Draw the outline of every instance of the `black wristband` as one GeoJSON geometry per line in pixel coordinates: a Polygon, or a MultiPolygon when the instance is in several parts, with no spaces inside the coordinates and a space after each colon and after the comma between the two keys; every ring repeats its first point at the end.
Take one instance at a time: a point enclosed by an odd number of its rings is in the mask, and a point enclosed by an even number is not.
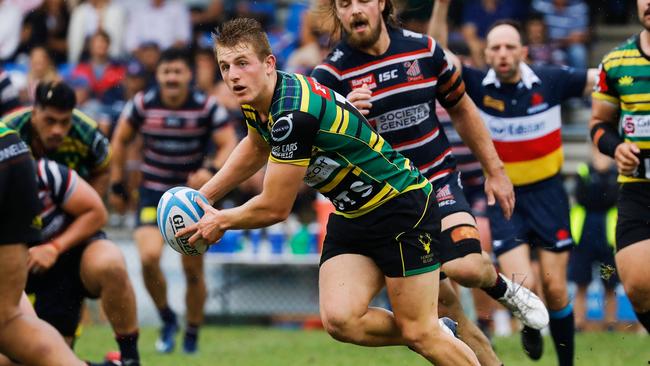
{"type": "Polygon", "coordinates": [[[128,193],[125,184],[121,182],[112,183],[110,188],[112,193],[119,196],[125,200],[125,201],[128,200],[128,193]]]}
{"type": "Polygon", "coordinates": [[[597,146],[600,152],[614,158],[615,153],[617,146],[623,142],[618,132],[612,124],[605,122],[600,122],[593,126],[590,133],[593,143],[597,146]]]}

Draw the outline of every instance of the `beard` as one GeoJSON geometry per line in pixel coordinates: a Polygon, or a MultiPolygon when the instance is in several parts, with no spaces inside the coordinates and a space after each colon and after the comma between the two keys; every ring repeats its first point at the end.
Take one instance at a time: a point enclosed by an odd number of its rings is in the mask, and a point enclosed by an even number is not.
{"type": "Polygon", "coordinates": [[[650,21],[648,20],[646,20],[646,16],[650,15],[650,7],[648,7],[643,14],[640,17],[639,16],[641,25],[643,26],[646,31],[650,31],[650,21]]]}
{"type": "Polygon", "coordinates": [[[379,40],[381,33],[381,23],[377,24],[375,28],[372,27],[368,21],[368,26],[371,32],[367,35],[363,35],[355,34],[351,32],[345,32],[345,39],[348,44],[354,48],[359,49],[366,49],[371,47],[379,40]]]}

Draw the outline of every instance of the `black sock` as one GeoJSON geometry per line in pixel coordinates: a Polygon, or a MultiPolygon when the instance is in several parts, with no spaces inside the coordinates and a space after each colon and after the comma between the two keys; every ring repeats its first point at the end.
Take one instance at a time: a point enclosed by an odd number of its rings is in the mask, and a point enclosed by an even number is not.
{"type": "Polygon", "coordinates": [[[124,365],[139,365],[139,353],[137,344],[139,335],[138,331],[128,334],[120,335],[116,335],[115,338],[118,344],[120,351],[121,356],[121,360],[124,365]]]}
{"type": "Polygon", "coordinates": [[[575,333],[574,320],[574,316],[572,304],[569,304],[563,309],[556,311],[549,311],[550,319],[550,329],[558,358],[559,366],[569,366],[573,365],[574,351],[574,337],[575,333]]]}
{"type": "Polygon", "coordinates": [[[641,323],[648,333],[650,333],[650,311],[646,311],[648,312],[642,313],[635,312],[636,316],[640,323],[641,323]]]}
{"type": "Polygon", "coordinates": [[[506,283],[497,271],[497,278],[495,283],[492,287],[482,288],[483,292],[484,291],[491,297],[496,300],[498,300],[503,297],[506,293],[508,287],[506,283]]]}
{"type": "Polygon", "coordinates": [[[166,306],[163,308],[158,310],[160,317],[164,323],[176,323],[176,315],[174,311],[168,306],[166,306]]]}
{"type": "Polygon", "coordinates": [[[186,329],[185,334],[185,338],[196,340],[198,336],[200,325],[196,324],[188,323],[186,329]]]}

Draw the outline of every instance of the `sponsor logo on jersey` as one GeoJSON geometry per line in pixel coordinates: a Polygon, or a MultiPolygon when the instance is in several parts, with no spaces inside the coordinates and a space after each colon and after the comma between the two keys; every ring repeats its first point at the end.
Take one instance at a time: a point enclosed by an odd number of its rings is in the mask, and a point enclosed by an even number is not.
{"type": "Polygon", "coordinates": [[[380,134],[382,133],[400,130],[419,124],[429,118],[430,114],[430,108],[427,103],[423,103],[417,105],[390,111],[376,117],[370,122],[375,125],[377,130],[380,134]]]}
{"type": "Polygon", "coordinates": [[[502,112],[505,110],[505,102],[501,100],[494,98],[491,97],[487,95],[483,97],[483,105],[486,107],[494,109],[499,111],[502,112]]]}
{"type": "Polygon", "coordinates": [[[545,129],[545,124],[544,120],[533,121],[524,123],[516,121],[509,122],[505,120],[496,118],[489,121],[488,125],[493,137],[495,138],[504,137],[526,137],[538,134],[545,129]]]}
{"type": "Polygon", "coordinates": [[[280,118],[274,122],[271,128],[271,136],[273,140],[277,142],[281,142],[285,140],[291,133],[293,128],[293,113],[284,116],[280,118]]]}
{"type": "Polygon", "coordinates": [[[414,81],[423,79],[423,74],[422,76],[421,71],[418,60],[413,60],[415,61],[407,61],[403,64],[406,69],[406,73],[408,81],[414,81]]]}
{"type": "Polygon", "coordinates": [[[271,152],[274,157],[280,159],[288,160],[293,159],[294,154],[298,149],[298,143],[291,143],[287,144],[278,146],[273,146],[271,152]]]}
{"type": "Polygon", "coordinates": [[[624,132],[627,136],[636,137],[650,137],[650,116],[638,115],[628,115],[623,118],[622,124],[622,128],[624,132]]]}
{"type": "Polygon", "coordinates": [[[319,156],[314,162],[310,164],[303,180],[308,185],[313,187],[318,184],[327,180],[331,175],[340,165],[335,161],[327,157],[323,156],[319,156]]]}
{"type": "Polygon", "coordinates": [[[330,58],[331,61],[333,62],[337,62],[344,54],[340,49],[335,49],[333,52],[331,57],[330,58]]]}
{"type": "Polygon", "coordinates": [[[374,74],[371,73],[366,75],[350,80],[350,85],[352,90],[353,89],[359,88],[363,86],[363,84],[366,84],[369,89],[373,89],[377,88],[377,83],[374,74]]]}
{"type": "Polygon", "coordinates": [[[307,78],[308,81],[310,85],[312,92],[320,96],[329,100],[331,100],[330,93],[329,95],[328,89],[314,79],[312,78],[307,78]]]}
{"type": "Polygon", "coordinates": [[[15,144],[12,144],[0,150],[0,162],[11,159],[22,154],[29,153],[29,148],[25,142],[21,141],[15,144]]]}

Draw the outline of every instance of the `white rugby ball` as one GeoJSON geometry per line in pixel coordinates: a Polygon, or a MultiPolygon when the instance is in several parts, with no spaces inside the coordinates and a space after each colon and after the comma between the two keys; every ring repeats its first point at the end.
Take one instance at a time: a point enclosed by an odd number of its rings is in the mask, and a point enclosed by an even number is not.
{"type": "Polygon", "coordinates": [[[157,207],[157,221],[159,229],[166,243],[176,251],[184,255],[195,256],[205,253],[211,244],[202,239],[199,240],[192,245],[188,242],[190,235],[184,237],[176,238],[176,233],[182,229],[197,223],[204,214],[203,209],[194,201],[197,196],[208,204],[208,200],[196,190],[186,187],[174,187],[165,192],[162,196],[157,207]]]}

